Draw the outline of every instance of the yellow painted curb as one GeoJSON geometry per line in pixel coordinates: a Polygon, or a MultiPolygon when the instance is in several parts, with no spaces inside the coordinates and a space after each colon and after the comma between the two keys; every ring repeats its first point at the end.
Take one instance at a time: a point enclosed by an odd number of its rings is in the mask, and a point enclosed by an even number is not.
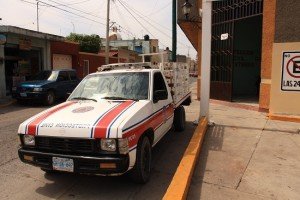
{"type": "Polygon", "coordinates": [[[13,100],[5,104],[1,105],[0,104],[0,108],[6,107],[15,103],[16,103],[16,100],[13,100]]]}
{"type": "Polygon", "coordinates": [[[163,198],[163,200],[181,200],[186,199],[190,184],[193,174],[195,166],[202,144],[207,128],[208,122],[206,118],[201,118],[201,119],[188,146],[179,165],[173,178],[163,198]]]}
{"type": "Polygon", "coordinates": [[[280,115],[274,114],[270,114],[268,115],[269,119],[274,120],[284,121],[291,122],[296,122],[300,123],[300,117],[298,116],[294,116],[280,115]]]}

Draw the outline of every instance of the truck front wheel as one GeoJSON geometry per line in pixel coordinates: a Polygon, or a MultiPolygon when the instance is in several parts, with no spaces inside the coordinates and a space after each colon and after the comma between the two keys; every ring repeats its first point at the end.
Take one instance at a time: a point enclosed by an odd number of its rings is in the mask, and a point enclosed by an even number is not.
{"type": "Polygon", "coordinates": [[[183,106],[182,105],[178,107],[177,107],[174,112],[174,119],[173,124],[176,131],[183,131],[185,128],[186,119],[185,114],[185,110],[183,106]]]}
{"type": "Polygon", "coordinates": [[[143,137],[138,143],[136,157],[136,163],[130,174],[131,177],[134,182],[139,183],[147,183],[150,177],[151,167],[151,145],[148,137],[143,137]]]}

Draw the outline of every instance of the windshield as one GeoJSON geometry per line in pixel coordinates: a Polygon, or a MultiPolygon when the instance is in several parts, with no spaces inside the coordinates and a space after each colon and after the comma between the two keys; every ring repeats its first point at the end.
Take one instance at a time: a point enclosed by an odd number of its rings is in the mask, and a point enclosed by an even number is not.
{"type": "Polygon", "coordinates": [[[83,99],[81,100],[88,99],[97,100],[101,99],[122,100],[132,99],[135,100],[143,100],[148,99],[149,77],[149,72],[126,72],[124,73],[107,73],[87,76],[78,86],[69,97],[69,100],[76,99],[83,99]]]}
{"type": "Polygon", "coordinates": [[[43,71],[41,72],[40,72],[33,77],[32,80],[43,80],[54,81],[56,80],[59,73],[58,71],[43,71]]]}

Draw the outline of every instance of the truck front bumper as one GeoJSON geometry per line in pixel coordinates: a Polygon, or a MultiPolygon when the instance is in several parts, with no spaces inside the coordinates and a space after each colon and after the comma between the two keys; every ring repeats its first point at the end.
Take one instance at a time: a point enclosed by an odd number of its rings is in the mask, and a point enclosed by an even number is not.
{"type": "Polygon", "coordinates": [[[106,175],[121,174],[125,173],[129,167],[129,157],[127,153],[127,155],[105,156],[107,155],[99,156],[90,156],[70,155],[51,153],[43,152],[21,148],[17,151],[22,162],[39,167],[43,169],[49,170],[53,170],[52,158],[55,157],[72,159],[74,164],[74,168],[73,172],[77,173],[98,174],[106,175]],[[101,164],[107,164],[106,167],[101,168],[101,164]]]}

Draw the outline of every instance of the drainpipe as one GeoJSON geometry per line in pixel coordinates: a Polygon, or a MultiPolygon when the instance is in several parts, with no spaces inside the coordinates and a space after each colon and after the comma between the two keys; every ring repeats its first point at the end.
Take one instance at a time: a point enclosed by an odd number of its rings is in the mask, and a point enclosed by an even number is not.
{"type": "Polygon", "coordinates": [[[176,62],[177,46],[177,11],[176,13],[177,9],[176,7],[177,0],[173,0],[172,11],[172,61],[175,62],[176,62]]]}

